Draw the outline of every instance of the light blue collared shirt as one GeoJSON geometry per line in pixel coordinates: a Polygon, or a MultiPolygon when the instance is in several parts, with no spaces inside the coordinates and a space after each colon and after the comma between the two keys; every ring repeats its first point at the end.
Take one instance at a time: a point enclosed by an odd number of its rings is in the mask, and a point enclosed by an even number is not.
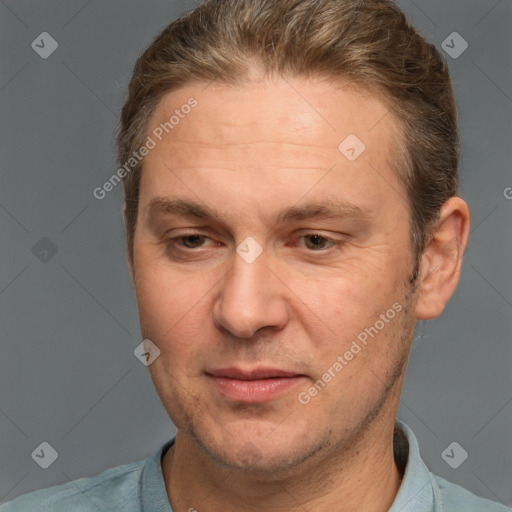
{"type": "MultiPolygon", "coordinates": [[[[0,506],[0,512],[172,512],[167,495],[162,473],[161,462],[162,457],[174,442],[174,438],[162,446],[152,457],[112,468],[92,477],[78,479],[64,484],[28,493],[0,506]]],[[[395,425],[403,431],[408,442],[408,446],[402,445],[399,451],[407,454],[407,460],[401,485],[389,512],[512,512],[512,508],[478,497],[461,487],[432,474],[427,468],[421,458],[417,441],[411,429],[404,423],[398,420],[395,425]]]]}

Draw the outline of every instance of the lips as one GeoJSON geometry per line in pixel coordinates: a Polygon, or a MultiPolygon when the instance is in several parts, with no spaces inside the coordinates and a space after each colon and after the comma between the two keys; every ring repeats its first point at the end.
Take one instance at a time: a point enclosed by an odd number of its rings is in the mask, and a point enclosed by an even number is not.
{"type": "Polygon", "coordinates": [[[268,402],[275,399],[289,391],[303,381],[307,376],[280,369],[262,367],[250,370],[242,370],[238,368],[231,367],[220,369],[212,370],[206,373],[212,380],[214,389],[224,397],[235,402],[256,403],[268,402]]]}
{"type": "Polygon", "coordinates": [[[299,376],[299,374],[279,369],[267,368],[259,368],[248,371],[244,371],[237,368],[231,367],[216,370],[212,370],[207,373],[215,377],[222,377],[240,380],[257,380],[273,378],[282,378],[299,376]]]}

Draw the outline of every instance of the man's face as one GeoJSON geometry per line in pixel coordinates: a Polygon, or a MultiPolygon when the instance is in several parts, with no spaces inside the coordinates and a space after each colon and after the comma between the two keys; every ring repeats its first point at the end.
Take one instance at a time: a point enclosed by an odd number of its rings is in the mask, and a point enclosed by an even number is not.
{"type": "Polygon", "coordinates": [[[141,182],[139,211],[134,240],[134,281],[143,337],[151,340],[162,353],[148,368],[160,397],[174,423],[215,459],[240,467],[252,466],[270,470],[285,469],[317,452],[349,445],[370,423],[380,409],[394,418],[401,380],[414,327],[414,298],[408,284],[413,262],[409,239],[410,225],[405,193],[391,168],[393,118],[383,103],[350,87],[340,88],[324,81],[282,79],[235,87],[216,84],[184,87],[165,96],[152,116],[147,132],[157,143],[145,158],[141,182]],[[162,205],[177,200],[197,203],[205,210],[215,211],[215,218],[200,217],[162,205]],[[263,368],[284,371],[295,377],[246,380],[251,372],[263,368]],[[179,109],[179,122],[159,142],[155,130],[179,109]],[[314,204],[340,209],[333,214],[313,216],[314,204]],[[181,108],[191,96],[198,102],[194,109],[181,108]],[[236,380],[225,368],[246,373],[236,380]]]}

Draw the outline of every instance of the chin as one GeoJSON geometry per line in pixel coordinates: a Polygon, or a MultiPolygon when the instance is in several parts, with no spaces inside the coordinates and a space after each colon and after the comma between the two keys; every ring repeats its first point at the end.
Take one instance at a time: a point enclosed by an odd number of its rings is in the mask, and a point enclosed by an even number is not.
{"type": "Polygon", "coordinates": [[[269,434],[268,429],[246,428],[228,434],[224,431],[218,432],[218,436],[212,435],[212,431],[198,437],[197,432],[192,437],[215,462],[229,468],[261,473],[262,477],[268,473],[269,478],[280,472],[286,472],[299,465],[324,448],[328,443],[317,438],[310,438],[311,432],[304,433],[285,431],[280,433],[276,431],[269,434]]]}

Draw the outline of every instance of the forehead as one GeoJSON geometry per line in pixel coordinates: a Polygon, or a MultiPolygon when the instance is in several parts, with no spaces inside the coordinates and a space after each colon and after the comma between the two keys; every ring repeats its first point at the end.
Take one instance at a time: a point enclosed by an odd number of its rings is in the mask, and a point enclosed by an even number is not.
{"type": "Polygon", "coordinates": [[[210,191],[209,198],[226,208],[235,190],[239,198],[258,203],[254,198],[271,197],[273,202],[296,202],[311,187],[316,200],[327,192],[340,191],[341,199],[348,199],[364,208],[385,199],[385,194],[395,196],[401,186],[390,164],[394,157],[394,134],[397,126],[385,102],[350,84],[334,83],[323,80],[309,80],[279,78],[235,86],[216,83],[188,85],[164,95],[148,123],[147,132],[157,143],[145,158],[141,184],[141,207],[147,206],[150,200],[158,196],[172,196],[176,188],[190,197],[210,191]],[[320,185],[311,186],[327,175],[320,185]],[[213,199],[213,190],[219,200],[213,199]]]}
{"type": "Polygon", "coordinates": [[[340,157],[338,146],[348,135],[354,135],[365,144],[365,154],[383,160],[389,156],[396,124],[386,104],[374,96],[352,84],[315,79],[280,79],[265,79],[244,85],[230,86],[214,82],[210,84],[189,85],[165,95],[156,108],[148,124],[148,133],[152,133],[158,126],[166,123],[177,110],[182,115],[169,133],[163,132],[164,142],[167,152],[184,159],[207,157],[212,154],[223,155],[227,165],[233,156],[236,161],[244,157],[248,163],[282,167],[284,154],[293,167],[300,166],[304,156],[308,156],[308,163],[318,165],[340,157]],[[187,114],[181,111],[192,96],[198,104],[187,114]]]}

